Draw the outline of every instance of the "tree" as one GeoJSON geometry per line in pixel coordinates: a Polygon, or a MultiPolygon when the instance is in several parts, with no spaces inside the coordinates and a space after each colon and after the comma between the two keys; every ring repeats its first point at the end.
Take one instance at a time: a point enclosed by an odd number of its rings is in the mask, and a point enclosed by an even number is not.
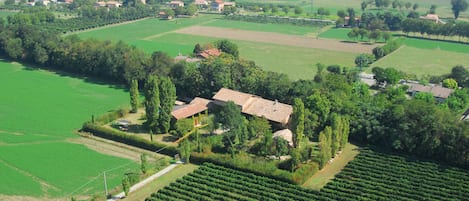
{"type": "Polygon", "coordinates": [[[188,139],[184,139],[179,145],[179,149],[178,150],[181,157],[187,165],[190,161],[191,150],[190,143],[188,141],[188,139]]]}
{"type": "Polygon", "coordinates": [[[342,131],[343,131],[342,127],[343,127],[341,118],[338,114],[334,113],[331,116],[332,133],[331,140],[332,138],[331,145],[331,155],[334,156],[335,156],[338,151],[340,150],[342,137],[342,131]]]}
{"type": "Polygon", "coordinates": [[[148,170],[148,163],[146,154],[141,154],[140,158],[141,160],[141,172],[144,174],[146,174],[148,170]]]}
{"type": "Polygon", "coordinates": [[[412,3],[410,2],[406,2],[405,4],[405,8],[408,9],[412,7],[412,3]]]}
{"type": "Polygon", "coordinates": [[[392,37],[391,33],[388,31],[384,31],[383,33],[382,31],[382,36],[386,43],[387,42],[392,38],[392,37]]]}
{"type": "Polygon", "coordinates": [[[133,79],[131,82],[131,86],[129,91],[130,93],[130,97],[131,111],[129,112],[135,113],[137,112],[139,105],[139,101],[138,80],[133,79]]]}
{"type": "Polygon", "coordinates": [[[275,151],[276,156],[280,159],[280,155],[281,156],[288,154],[288,141],[280,137],[276,137],[275,139],[276,145],[275,143],[276,153],[275,151]]]}
{"type": "Polygon", "coordinates": [[[337,12],[337,16],[340,18],[344,18],[346,16],[346,12],[343,10],[338,10],[337,12]]]}
{"type": "Polygon", "coordinates": [[[348,37],[354,40],[356,40],[359,34],[359,29],[355,27],[355,28],[352,29],[347,35],[348,37]]]}
{"type": "Polygon", "coordinates": [[[282,11],[286,14],[288,14],[289,10],[289,7],[288,6],[284,6],[282,9],[282,11]]]}
{"type": "Polygon", "coordinates": [[[418,8],[420,6],[416,3],[412,5],[414,6],[412,7],[415,12],[418,8]]]}
{"type": "Polygon", "coordinates": [[[355,16],[355,12],[353,8],[348,8],[347,11],[348,12],[349,20],[348,24],[351,28],[352,27],[356,26],[355,16]]]}
{"type": "Polygon", "coordinates": [[[368,37],[375,42],[377,42],[380,38],[381,40],[382,33],[381,35],[381,31],[380,31],[377,29],[375,30],[370,33],[369,33],[368,37]]]}
{"type": "Polygon", "coordinates": [[[126,176],[124,176],[122,180],[122,184],[123,190],[126,196],[129,194],[130,188],[130,183],[129,178],[126,174],[126,176]]]}
{"type": "Polygon", "coordinates": [[[365,1],[364,0],[361,4],[362,13],[363,12],[364,12],[367,7],[368,3],[365,1]]]}
{"type": "Polygon", "coordinates": [[[295,6],[294,13],[298,15],[303,13],[303,9],[299,6],[295,6]]]}
{"type": "Polygon", "coordinates": [[[15,4],[15,0],[5,0],[4,3],[6,5],[14,5],[15,4]]]}
{"type": "Polygon", "coordinates": [[[363,41],[364,39],[364,37],[368,37],[368,35],[369,31],[365,29],[361,28],[358,30],[358,34],[360,35],[360,40],[363,41]]]}
{"type": "Polygon", "coordinates": [[[239,52],[238,47],[237,45],[233,43],[228,40],[224,39],[225,40],[220,40],[215,42],[215,46],[223,52],[224,52],[231,55],[236,59],[240,58],[239,57],[239,52]]]}
{"type": "Polygon", "coordinates": [[[195,4],[191,4],[187,6],[185,14],[190,16],[194,16],[196,14],[198,9],[196,5],[195,4]]]}
{"type": "Polygon", "coordinates": [[[461,86],[467,86],[467,85],[469,81],[469,71],[464,67],[460,65],[453,67],[449,76],[447,77],[452,78],[461,86]]]}
{"type": "Polygon", "coordinates": [[[215,116],[215,122],[221,123],[223,130],[227,131],[223,136],[223,142],[227,150],[231,153],[231,157],[234,158],[235,153],[246,140],[247,136],[247,129],[245,125],[244,118],[241,114],[241,111],[239,107],[235,105],[233,101],[228,101],[215,116]]]}
{"type": "Polygon", "coordinates": [[[460,12],[463,12],[467,10],[468,6],[468,4],[466,0],[451,0],[452,9],[455,19],[458,19],[460,12]]]}
{"type": "Polygon", "coordinates": [[[293,111],[290,124],[291,124],[291,129],[293,133],[294,131],[293,138],[294,146],[295,148],[299,148],[302,140],[304,136],[304,126],[305,112],[304,105],[302,100],[298,98],[294,99],[293,107],[293,111]]]}
{"type": "Polygon", "coordinates": [[[164,133],[168,132],[170,128],[171,114],[176,98],[176,89],[169,77],[162,77],[160,80],[159,88],[160,106],[159,116],[158,121],[160,132],[164,133]]]}
{"type": "Polygon", "coordinates": [[[249,136],[252,140],[252,138],[256,138],[262,136],[263,136],[267,133],[271,133],[272,131],[271,126],[266,118],[262,117],[258,117],[254,116],[249,122],[248,128],[249,132],[249,136]]]}
{"type": "Polygon", "coordinates": [[[415,94],[414,99],[419,100],[421,100],[427,103],[431,103],[431,104],[435,103],[435,99],[432,93],[428,92],[420,92],[415,94]]]}
{"type": "Polygon", "coordinates": [[[298,148],[293,148],[295,149],[291,149],[290,153],[291,159],[291,172],[294,172],[296,168],[301,161],[301,154],[298,148]]]}
{"type": "Polygon", "coordinates": [[[318,157],[320,169],[322,169],[327,163],[331,157],[331,143],[332,131],[331,127],[327,126],[324,130],[320,132],[319,137],[319,149],[320,149],[319,153],[319,157],[318,157]]]}
{"type": "Polygon", "coordinates": [[[375,59],[374,56],[375,55],[365,54],[359,54],[355,59],[355,63],[360,69],[364,67],[368,67],[371,63],[373,63],[375,59]]]}
{"type": "Polygon", "coordinates": [[[198,54],[202,52],[203,50],[200,44],[198,43],[197,43],[194,48],[193,52],[194,54],[198,54]]]}
{"type": "Polygon", "coordinates": [[[157,76],[153,75],[150,75],[147,79],[145,86],[145,108],[147,121],[146,123],[148,127],[149,127],[151,132],[155,133],[157,130],[159,116],[160,100],[159,94],[158,80],[157,76]]]}
{"type": "Polygon", "coordinates": [[[436,12],[437,6],[434,4],[432,4],[429,10],[429,14],[436,14],[436,12]]]}
{"type": "Polygon", "coordinates": [[[442,83],[443,85],[443,87],[454,89],[457,89],[458,88],[458,84],[457,81],[451,78],[446,78],[448,79],[444,79],[442,83]]]}

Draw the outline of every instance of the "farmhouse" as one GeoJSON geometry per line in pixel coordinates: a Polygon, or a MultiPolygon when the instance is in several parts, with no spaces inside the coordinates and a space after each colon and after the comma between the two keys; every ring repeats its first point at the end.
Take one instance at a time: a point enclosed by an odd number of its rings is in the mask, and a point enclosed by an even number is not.
{"type": "Polygon", "coordinates": [[[207,8],[209,4],[208,1],[204,0],[195,0],[194,3],[196,5],[199,7],[203,8],[207,8]]]}
{"type": "Polygon", "coordinates": [[[404,83],[409,86],[408,93],[409,93],[413,96],[416,96],[414,95],[421,92],[425,92],[433,94],[433,95],[438,102],[442,102],[450,96],[454,91],[455,90],[451,89],[439,86],[440,85],[432,85],[426,86],[421,84],[415,83],[404,83]]]}
{"type": "Polygon", "coordinates": [[[292,106],[287,104],[281,103],[277,101],[268,100],[258,96],[229,89],[225,88],[221,88],[213,97],[215,104],[219,105],[223,105],[229,101],[233,101],[236,105],[240,107],[242,113],[254,116],[263,117],[272,122],[277,123],[285,127],[288,123],[293,110],[292,106]]]}
{"type": "Polygon", "coordinates": [[[428,20],[432,21],[438,24],[438,23],[445,24],[445,22],[441,20],[440,19],[438,15],[434,14],[428,14],[425,16],[420,16],[419,19],[428,20]]]}
{"type": "Polygon", "coordinates": [[[168,3],[170,4],[169,5],[171,8],[184,7],[184,2],[180,1],[172,1],[168,3]]]}
{"type": "Polygon", "coordinates": [[[212,10],[220,12],[224,10],[224,2],[221,0],[216,0],[211,3],[211,8],[212,10]]]}
{"type": "Polygon", "coordinates": [[[218,49],[216,48],[212,48],[210,49],[204,50],[201,52],[197,54],[197,56],[203,59],[206,59],[210,57],[216,57],[220,55],[221,55],[222,52],[218,49]]]}

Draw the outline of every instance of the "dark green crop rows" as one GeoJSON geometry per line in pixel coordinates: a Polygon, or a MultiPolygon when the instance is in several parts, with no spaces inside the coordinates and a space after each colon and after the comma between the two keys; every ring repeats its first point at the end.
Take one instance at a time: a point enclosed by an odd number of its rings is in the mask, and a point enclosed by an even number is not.
{"type": "Polygon", "coordinates": [[[212,200],[235,201],[264,200],[268,201],[287,200],[366,200],[469,200],[469,171],[450,167],[442,166],[435,163],[411,160],[398,156],[385,154],[365,149],[351,162],[330,182],[319,192],[311,190],[269,178],[212,164],[206,163],[196,170],[150,196],[146,201],[167,200],[212,200]]]}

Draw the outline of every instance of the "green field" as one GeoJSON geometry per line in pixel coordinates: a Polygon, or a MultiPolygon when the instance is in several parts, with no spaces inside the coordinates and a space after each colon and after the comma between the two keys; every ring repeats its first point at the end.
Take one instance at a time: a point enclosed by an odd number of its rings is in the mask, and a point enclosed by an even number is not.
{"type": "MultiPolygon", "coordinates": [[[[243,41],[232,41],[239,46],[240,56],[243,58],[255,61],[260,66],[266,70],[284,73],[293,79],[312,79],[316,72],[315,64],[319,62],[327,65],[338,64],[345,66],[354,66],[353,61],[355,57],[355,53],[350,53],[316,49],[296,47],[243,41]]],[[[209,43],[218,40],[217,38],[172,33],[161,36],[150,41],[140,41],[132,44],[142,49],[148,49],[155,47],[160,50],[167,52],[172,56],[175,56],[179,53],[186,55],[192,52],[195,44],[200,43],[200,44],[209,43]]]]}
{"type": "Polygon", "coordinates": [[[0,177],[3,181],[0,185],[0,194],[11,195],[21,195],[39,197],[59,197],[83,194],[90,194],[104,191],[102,176],[103,171],[124,165],[124,167],[107,172],[108,183],[109,187],[113,188],[120,184],[123,173],[132,170],[138,170],[138,164],[129,160],[100,154],[87,148],[83,145],[69,143],[67,139],[79,137],[72,133],[81,127],[82,123],[90,118],[93,113],[97,115],[121,106],[127,105],[128,99],[127,93],[112,86],[94,84],[84,80],[41,70],[28,68],[16,63],[0,61],[0,83],[2,88],[0,111],[0,177]]]}
{"type": "MultiPolygon", "coordinates": [[[[150,19],[122,25],[98,29],[87,32],[79,33],[79,36],[84,38],[93,37],[101,39],[107,39],[115,41],[122,40],[143,50],[149,54],[155,51],[162,51],[167,53],[171,56],[176,56],[180,53],[184,55],[192,53],[195,44],[199,43],[201,44],[213,42],[221,38],[215,38],[191,35],[179,34],[173,32],[174,30],[195,25],[226,27],[232,27],[239,29],[257,31],[265,31],[301,35],[311,33],[312,28],[288,25],[262,24],[234,21],[219,19],[212,15],[201,15],[200,20],[199,18],[189,19],[179,19],[178,25],[174,21],[163,21],[156,19],[150,19]]],[[[355,57],[353,53],[304,48],[253,42],[241,41],[233,41],[239,46],[240,54],[242,58],[253,60],[260,66],[267,70],[285,73],[293,79],[310,79],[315,75],[316,69],[315,64],[319,62],[326,64],[326,65],[337,64],[345,66],[354,66],[353,62],[355,57]]]]}
{"type": "Polygon", "coordinates": [[[271,32],[287,34],[298,35],[307,35],[311,33],[317,32],[321,29],[318,27],[299,26],[284,24],[264,24],[260,23],[248,22],[229,20],[224,20],[220,19],[220,20],[213,21],[209,23],[204,24],[204,26],[212,26],[217,27],[237,29],[255,31],[271,32]]]}
{"type": "Polygon", "coordinates": [[[319,34],[319,37],[324,38],[335,39],[347,41],[352,40],[346,35],[352,30],[349,28],[331,28],[319,34]]]}
{"type": "Polygon", "coordinates": [[[393,67],[402,71],[420,76],[423,75],[437,75],[448,74],[454,66],[458,65],[469,66],[469,54],[460,53],[440,50],[436,49],[424,49],[412,47],[404,46],[387,56],[375,62],[372,66],[387,67],[393,67]]]}
{"type": "Polygon", "coordinates": [[[10,15],[16,14],[16,12],[6,11],[0,10],[0,17],[3,17],[6,21],[6,17],[10,15]]]}
{"type": "Polygon", "coordinates": [[[449,51],[463,53],[469,53],[469,44],[466,44],[454,42],[439,41],[433,40],[414,38],[401,37],[403,38],[402,43],[406,45],[407,46],[419,48],[424,49],[437,49],[445,51],[449,51]]]}

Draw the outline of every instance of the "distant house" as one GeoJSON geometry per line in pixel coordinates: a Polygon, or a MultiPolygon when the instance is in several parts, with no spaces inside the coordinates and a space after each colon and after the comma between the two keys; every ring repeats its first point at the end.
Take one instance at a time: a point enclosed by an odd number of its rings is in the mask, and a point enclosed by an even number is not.
{"type": "Polygon", "coordinates": [[[106,7],[110,8],[114,8],[121,7],[122,5],[122,3],[115,1],[109,1],[107,2],[106,3],[106,7]]]}
{"type": "Polygon", "coordinates": [[[292,106],[287,104],[281,103],[277,101],[268,100],[258,96],[229,89],[225,88],[221,88],[213,97],[214,103],[218,105],[223,105],[229,101],[233,101],[236,105],[240,107],[242,113],[254,116],[263,117],[272,122],[277,123],[285,127],[288,123],[293,110],[292,106]]]}
{"type": "Polygon", "coordinates": [[[105,7],[106,6],[106,2],[102,1],[99,1],[95,3],[95,7],[105,7]]]}
{"type": "Polygon", "coordinates": [[[174,61],[177,63],[183,61],[190,63],[197,62],[201,61],[203,59],[197,58],[193,58],[186,56],[184,56],[180,54],[174,58],[174,61]]]}
{"type": "Polygon", "coordinates": [[[236,3],[234,2],[224,2],[224,7],[235,7],[236,5],[236,3]]]}
{"type": "Polygon", "coordinates": [[[195,0],[194,3],[196,6],[203,8],[207,8],[209,4],[208,1],[204,0],[195,0]]]}
{"type": "MultiPolygon", "coordinates": [[[[349,26],[349,22],[350,18],[349,16],[345,16],[344,19],[344,26],[349,26]]],[[[360,18],[356,17],[354,18],[355,22],[356,23],[354,24],[358,26],[360,23],[360,18]]]]}
{"type": "Polygon", "coordinates": [[[441,20],[440,19],[438,15],[434,14],[428,14],[425,16],[420,16],[419,19],[428,20],[432,21],[436,23],[446,24],[445,23],[445,22],[441,20]]]}
{"type": "Polygon", "coordinates": [[[224,2],[221,0],[216,0],[212,2],[211,5],[211,10],[217,11],[220,12],[224,10],[224,2]]]}
{"type": "Polygon", "coordinates": [[[364,72],[363,72],[359,74],[359,77],[361,81],[369,86],[373,86],[376,85],[377,82],[376,81],[374,78],[374,74],[368,74],[364,72]]]}
{"type": "Polygon", "coordinates": [[[294,146],[293,139],[293,134],[291,130],[287,129],[284,129],[282,130],[277,131],[273,134],[273,138],[281,138],[287,141],[289,146],[292,147],[294,146]]]}
{"type": "Polygon", "coordinates": [[[455,91],[452,89],[447,88],[437,85],[428,85],[428,86],[416,83],[404,83],[409,86],[408,93],[409,93],[413,96],[418,93],[423,92],[432,93],[435,98],[438,102],[443,102],[455,91]]]}
{"type": "MultiPolygon", "coordinates": [[[[211,107],[212,103],[212,101],[204,98],[196,97],[188,104],[180,105],[176,105],[171,113],[172,117],[176,120],[179,120],[191,117],[195,117],[197,115],[206,111],[211,107]]],[[[196,119],[195,125],[199,124],[196,119]]]]}
{"type": "Polygon", "coordinates": [[[171,8],[184,7],[184,2],[180,1],[171,1],[169,4],[169,5],[171,8]]]}
{"type": "Polygon", "coordinates": [[[216,57],[220,56],[222,52],[219,49],[215,48],[209,48],[211,49],[204,50],[201,52],[197,54],[197,56],[203,59],[206,59],[210,57],[216,57]]]}
{"type": "Polygon", "coordinates": [[[172,16],[167,14],[165,11],[161,11],[157,14],[159,14],[159,18],[165,20],[171,20],[172,18],[172,16]]]}

